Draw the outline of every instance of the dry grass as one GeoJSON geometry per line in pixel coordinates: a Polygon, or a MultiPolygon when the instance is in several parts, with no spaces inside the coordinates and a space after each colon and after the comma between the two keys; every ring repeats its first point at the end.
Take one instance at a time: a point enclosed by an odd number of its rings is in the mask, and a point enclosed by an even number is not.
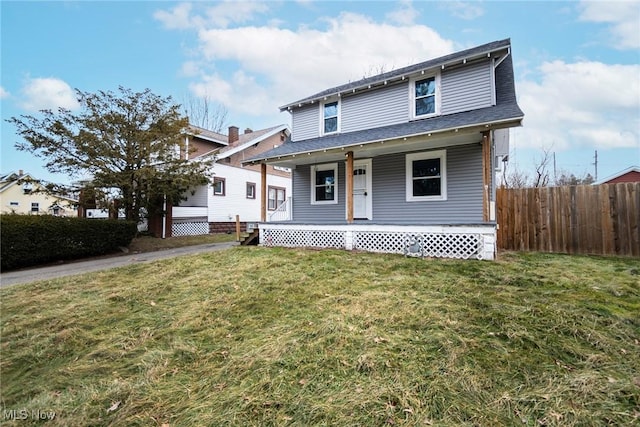
{"type": "Polygon", "coordinates": [[[210,234],[208,235],[188,236],[172,237],[163,239],[146,236],[141,236],[133,239],[128,248],[130,252],[148,252],[167,249],[204,244],[228,242],[236,241],[236,234],[210,234]]]}
{"type": "MultiPolygon", "coordinates": [[[[513,425],[539,426],[630,425],[640,422],[640,262],[633,259],[509,253],[496,262],[421,260],[393,256],[344,252],[253,248],[242,248],[95,273],[72,281],[61,279],[2,289],[1,395],[3,410],[56,411],[57,417],[49,425],[79,426],[92,425],[188,426],[197,425],[407,425],[482,426],[513,425]]],[[[14,425],[37,424],[32,419],[14,425]]]]}

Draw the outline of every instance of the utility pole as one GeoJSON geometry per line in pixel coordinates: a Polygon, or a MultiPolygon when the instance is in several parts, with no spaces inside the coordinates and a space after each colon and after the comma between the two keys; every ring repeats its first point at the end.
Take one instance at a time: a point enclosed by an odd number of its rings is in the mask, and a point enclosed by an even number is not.
{"type": "Polygon", "coordinates": [[[597,181],[598,179],[598,159],[597,150],[595,150],[594,162],[593,164],[595,167],[595,177],[594,181],[597,181]]]}
{"type": "Polygon", "coordinates": [[[553,155],[553,165],[554,181],[554,185],[558,185],[555,183],[559,182],[557,180],[556,161],[556,154],[554,150],[553,155]]]}

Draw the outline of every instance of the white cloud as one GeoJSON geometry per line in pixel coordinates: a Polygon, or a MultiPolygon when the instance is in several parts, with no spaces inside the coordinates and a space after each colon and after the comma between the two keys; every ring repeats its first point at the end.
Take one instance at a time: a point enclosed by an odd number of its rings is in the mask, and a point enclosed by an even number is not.
{"type": "Polygon", "coordinates": [[[559,150],[574,148],[640,148],[640,65],[611,65],[598,62],[586,62],[567,63],[560,61],[544,62],[538,69],[540,77],[539,81],[524,80],[517,83],[518,102],[525,113],[524,127],[517,130],[518,142],[529,148],[552,148],[559,150]]]}
{"type": "Polygon", "coordinates": [[[482,6],[478,3],[465,2],[461,1],[448,1],[440,4],[443,8],[447,10],[454,16],[461,19],[466,20],[472,20],[478,18],[484,14],[484,10],[482,6]]]}
{"type": "Polygon", "coordinates": [[[387,19],[392,22],[403,25],[409,25],[414,23],[416,19],[419,15],[419,13],[413,6],[411,0],[404,0],[400,2],[400,8],[388,13],[386,16],[387,19]]]}
{"type": "Polygon", "coordinates": [[[159,10],[154,13],[154,18],[162,22],[167,29],[200,29],[210,26],[218,28],[227,28],[230,24],[247,22],[255,18],[257,14],[263,13],[268,11],[268,7],[265,3],[241,1],[242,2],[230,1],[225,1],[214,4],[216,5],[205,9],[204,16],[191,14],[193,8],[191,3],[183,3],[179,4],[169,11],[159,10]]]}
{"type": "Polygon", "coordinates": [[[29,78],[22,89],[22,94],[23,98],[21,104],[24,109],[31,111],[37,111],[45,109],[51,109],[64,108],[73,110],[79,107],[74,90],[65,81],[52,77],[48,78],[29,78]]]}
{"type": "Polygon", "coordinates": [[[1,86],[0,87],[0,99],[4,99],[9,97],[10,94],[1,86]]]}
{"type": "MultiPolygon", "coordinates": [[[[210,64],[233,63],[235,68],[244,72],[226,80],[218,66],[217,74],[205,77],[192,85],[193,90],[200,92],[206,86],[213,100],[224,103],[232,111],[236,108],[239,112],[261,115],[277,112],[275,107],[298,99],[327,88],[359,79],[375,70],[383,69],[388,71],[452,52],[454,43],[443,38],[430,28],[419,24],[400,26],[375,22],[362,14],[344,13],[337,17],[323,19],[324,28],[319,29],[302,27],[292,30],[266,26],[247,26],[235,28],[217,28],[203,29],[198,32],[200,55],[210,64]]],[[[193,70],[193,64],[189,64],[182,71],[193,70]]]]}
{"type": "Polygon", "coordinates": [[[579,19],[583,21],[592,22],[605,23],[610,24],[610,30],[613,37],[613,47],[619,49],[636,49],[640,48],[640,3],[636,0],[630,1],[583,1],[580,6],[581,12],[579,19]]]}

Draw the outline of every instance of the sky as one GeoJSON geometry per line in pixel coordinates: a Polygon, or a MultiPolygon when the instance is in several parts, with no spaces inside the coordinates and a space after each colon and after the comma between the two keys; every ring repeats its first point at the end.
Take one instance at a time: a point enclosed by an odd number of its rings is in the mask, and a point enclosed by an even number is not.
{"type": "Polygon", "coordinates": [[[546,152],[555,157],[555,174],[596,175],[595,154],[598,180],[633,166],[640,166],[640,1],[585,2],[581,1],[309,1],[211,2],[129,1],[0,1],[1,72],[0,95],[2,121],[0,171],[5,173],[22,169],[38,179],[68,184],[75,178],[46,172],[43,161],[26,152],[18,152],[13,145],[21,139],[7,119],[48,109],[78,109],[74,88],[86,92],[117,91],[119,85],[139,92],[147,88],[159,96],[171,96],[176,103],[203,97],[227,109],[227,124],[255,130],[292,122],[289,113],[279,111],[279,107],[328,88],[496,40],[511,39],[518,102],[525,115],[523,126],[512,130],[509,169],[531,174],[546,152]]]}

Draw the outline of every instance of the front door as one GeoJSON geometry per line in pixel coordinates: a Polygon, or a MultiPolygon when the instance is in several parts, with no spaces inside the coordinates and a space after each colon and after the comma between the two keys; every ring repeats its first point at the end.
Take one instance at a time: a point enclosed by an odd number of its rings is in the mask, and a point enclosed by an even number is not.
{"type": "Polygon", "coordinates": [[[354,219],[372,219],[372,211],[371,174],[371,159],[367,159],[365,160],[358,160],[354,161],[353,192],[354,219]]]}

